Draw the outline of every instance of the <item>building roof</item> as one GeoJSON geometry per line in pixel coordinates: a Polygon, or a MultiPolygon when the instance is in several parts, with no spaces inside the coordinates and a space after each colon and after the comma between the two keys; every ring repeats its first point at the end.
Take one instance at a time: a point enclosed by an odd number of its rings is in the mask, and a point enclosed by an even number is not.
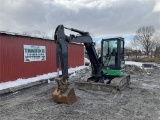
{"type": "Polygon", "coordinates": [[[0,34],[9,35],[23,37],[34,38],[39,39],[48,40],[52,40],[53,42],[53,39],[40,37],[36,37],[27,35],[23,35],[19,33],[10,32],[6,31],[0,31],[0,34]]]}
{"type": "MultiPolygon", "coordinates": [[[[27,35],[23,35],[19,33],[10,32],[4,31],[0,31],[0,36],[1,34],[4,35],[8,35],[21,37],[34,38],[43,40],[47,40],[54,41],[54,39],[44,38],[40,37],[36,37],[27,35]]],[[[84,44],[78,43],[69,43],[72,44],[82,45],[84,44]]]]}

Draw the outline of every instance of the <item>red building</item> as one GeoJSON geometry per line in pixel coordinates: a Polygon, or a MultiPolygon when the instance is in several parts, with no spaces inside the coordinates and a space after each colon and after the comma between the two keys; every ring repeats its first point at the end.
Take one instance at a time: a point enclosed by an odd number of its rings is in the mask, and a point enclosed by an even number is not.
{"type": "MultiPolygon", "coordinates": [[[[1,31],[0,36],[0,82],[4,82],[11,81],[15,80],[19,78],[26,78],[33,77],[39,75],[45,74],[56,71],[56,48],[55,43],[53,40],[47,39],[37,38],[26,36],[19,35],[7,33],[2,33],[1,31]]],[[[84,46],[79,44],[69,44],[68,46],[69,66],[69,67],[73,67],[80,66],[84,65],[84,46]]]]}

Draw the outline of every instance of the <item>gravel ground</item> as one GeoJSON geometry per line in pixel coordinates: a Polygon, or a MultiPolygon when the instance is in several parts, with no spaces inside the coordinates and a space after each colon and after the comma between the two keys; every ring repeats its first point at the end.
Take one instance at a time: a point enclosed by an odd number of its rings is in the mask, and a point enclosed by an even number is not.
{"type": "MultiPolygon", "coordinates": [[[[78,98],[78,101],[72,105],[61,104],[53,103],[51,95],[52,91],[56,88],[56,84],[52,80],[52,82],[48,84],[44,84],[30,88],[22,90],[18,92],[1,96],[0,97],[0,119],[3,120],[160,120],[160,69],[152,69],[147,71],[151,74],[144,75],[138,74],[131,74],[131,84],[122,91],[112,92],[106,92],[87,90],[81,90],[75,89],[76,94],[78,98]]],[[[85,73],[89,74],[87,70],[79,72],[77,76],[71,78],[71,81],[75,79],[81,78],[85,78],[85,73]]]]}

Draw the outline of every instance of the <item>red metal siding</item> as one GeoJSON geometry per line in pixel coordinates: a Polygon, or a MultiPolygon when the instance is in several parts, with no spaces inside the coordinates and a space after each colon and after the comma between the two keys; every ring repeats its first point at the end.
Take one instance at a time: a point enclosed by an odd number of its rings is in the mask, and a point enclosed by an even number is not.
{"type": "MultiPolygon", "coordinates": [[[[55,48],[55,44],[54,42],[50,40],[46,40],[35,38],[19,36],[9,35],[4,34],[0,34],[0,78],[0,82],[3,82],[15,80],[19,78],[26,78],[33,77],[39,75],[45,74],[47,73],[56,71],[56,63],[55,48]],[[24,56],[23,45],[36,45],[45,46],[46,48],[46,61],[30,62],[24,62],[24,56]]],[[[69,51],[69,67],[73,67],[80,66],[84,64],[84,52],[83,47],[82,45],[70,44],[68,49],[69,51]],[[71,59],[72,57],[72,61],[71,59]]]]}
{"type": "Polygon", "coordinates": [[[84,50],[82,45],[78,44],[69,44],[68,49],[68,56],[69,56],[68,61],[69,63],[68,62],[69,67],[74,67],[84,65],[84,50]]]}

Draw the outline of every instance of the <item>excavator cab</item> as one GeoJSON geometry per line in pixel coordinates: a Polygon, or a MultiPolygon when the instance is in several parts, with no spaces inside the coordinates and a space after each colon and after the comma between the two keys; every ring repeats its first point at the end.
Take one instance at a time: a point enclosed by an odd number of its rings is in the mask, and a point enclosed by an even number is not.
{"type": "Polygon", "coordinates": [[[102,69],[103,75],[112,76],[123,76],[125,74],[124,63],[125,65],[124,56],[124,38],[119,37],[119,38],[103,39],[102,38],[101,45],[101,59],[102,69]]]}

